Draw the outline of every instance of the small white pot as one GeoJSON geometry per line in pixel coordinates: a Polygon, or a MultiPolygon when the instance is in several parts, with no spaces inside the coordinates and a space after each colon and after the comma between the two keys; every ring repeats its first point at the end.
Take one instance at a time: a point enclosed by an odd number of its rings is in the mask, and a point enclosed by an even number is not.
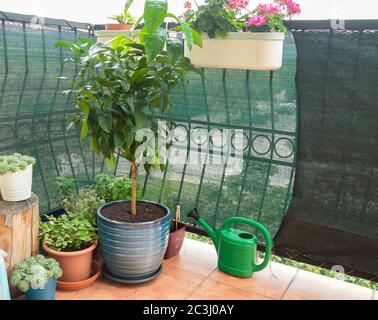
{"type": "Polygon", "coordinates": [[[4,201],[20,201],[28,199],[31,197],[32,179],[32,170],[33,166],[29,165],[25,170],[12,173],[8,173],[4,175],[0,176],[0,189],[2,197],[4,201]]]}
{"type": "Polygon", "coordinates": [[[263,32],[259,33],[245,32],[234,32],[228,34],[226,38],[220,39],[211,39],[206,35],[202,35],[203,45],[202,49],[196,46],[190,51],[185,45],[185,56],[191,59],[192,63],[197,66],[207,68],[220,68],[231,69],[254,70],[276,70],[282,68],[283,44],[286,34],[278,32],[263,32]]]}

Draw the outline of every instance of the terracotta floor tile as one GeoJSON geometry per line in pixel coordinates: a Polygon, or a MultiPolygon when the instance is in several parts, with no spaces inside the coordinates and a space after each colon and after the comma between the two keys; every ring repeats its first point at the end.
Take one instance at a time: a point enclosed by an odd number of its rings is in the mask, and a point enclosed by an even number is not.
{"type": "Polygon", "coordinates": [[[207,279],[204,283],[191,294],[188,299],[191,300],[268,300],[271,298],[264,296],[255,293],[246,291],[232,286],[226,285],[220,282],[211,279],[207,279]]]}
{"type": "Polygon", "coordinates": [[[212,279],[225,284],[233,286],[244,290],[276,299],[280,299],[283,295],[294,277],[298,269],[273,262],[271,263],[272,264],[262,271],[255,273],[252,278],[239,278],[231,276],[219,270],[215,271],[210,277],[212,279]]]}
{"type": "Polygon", "coordinates": [[[162,274],[157,278],[149,283],[134,285],[126,285],[114,283],[104,279],[101,279],[99,288],[88,298],[93,299],[112,299],[116,300],[129,299],[135,299],[150,300],[154,299],[161,300],[185,299],[198,287],[205,278],[204,276],[197,275],[170,265],[165,265],[162,274]]]}
{"type": "Polygon", "coordinates": [[[217,255],[214,246],[193,240],[191,239],[185,238],[183,246],[179,255],[171,259],[163,261],[165,265],[172,265],[178,268],[194,273],[204,276],[208,276],[216,269],[217,265],[217,255]]]}
{"type": "Polygon", "coordinates": [[[56,296],[56,300],[86,300],[100,287],[100,283],[97,281],[88,287],[77,291],[65,291],[57,289],[56,296]]]}
{"type": "Polygon", "coordinates": [[[372,295],[372,289],[366,288],[339,280],[301,270],[296,275],[292,283],[283,298],[289,300],[348,300],[352,299],[363,300],[370,300],[372,295]]]}

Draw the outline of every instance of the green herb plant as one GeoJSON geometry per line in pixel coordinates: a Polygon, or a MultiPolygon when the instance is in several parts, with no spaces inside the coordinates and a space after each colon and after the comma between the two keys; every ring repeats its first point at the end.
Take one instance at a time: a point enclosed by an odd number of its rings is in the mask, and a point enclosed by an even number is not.
{"type": "Polygon", "coordinates": [[[56,260],[52,258],[46,258],[40,254],[36,256],[30,257],[24,261],[16,265],[12,273],[11,279],[11,283],[19,288],[19,291],[26,292],[30,289],[44,289],[49,279],[59,279],[62,275],[62,270],[56,260]]]}
{"type": "Polygon", "coordinates": [[[47,216],[47,222],[40,222],[40,231],[39,236],[42,242],[50,248],[57,251],[69,252],[82,250],[92,245],[97,238],[96,229],[85,214],[65,214],[58,217],[51,216],[47,216]]]}
{"type": "Polygon", "coordinates": [[[133,24],[135,23],[135,19],[129,12],[129,10],[134,1],[135,0],[128,0],[125,5],[122,13],[118,15],[114,15],[109,18],[116,21],[120,24],[133,24]]]}
{"type": "Polygon", "coordinates": [[[163,114],[172,108],[171,93],[173,89],[183,81],[189,72],[196,72],[202,76],[204,72],[191,64],[189,59],[183,56],[183,44],[180,39],[169,37],[169,31],[160,27],[167,17],[177,19],[186,38],[187,46],[191,49],[194,44],[200,44],[200,38],[186,23],[168,12],[168,5],[167,0],[146,0],[143,16],[139,18],[135,25],[144,19],[144,27],[140,30],[134,30],[133,38],[121,36],[113,41],[111,47],[100,43],[93,43],[91,39],[79,38],[79,43],[69,43],[61,40],[56,45],[71,48],[72,58],[78,70],[78,74],[73,80],[73,87],[65,94],[72,94],[77,106],[77,112],[73,124],[80,133],[81,138],[89,137],[92,150],[106,158],[109,166],[115,169],[116,161],[115,155],[118,151],[120,155],[131,163],[131,177],[132,181],[131,194],[131,214],[136,215],[137,184],[136,183],[138,167],[142,164],[148,175],[151,168],[164,170],[165,160],[161,160],[161,151],[157,144],[149,148],[144,148],[146,139],[138,134],[144,130],[152,132],[156,141],[160,137],[159,124],[155,113],[163,114]]]}
{"type": "Polygon", "coordinates": [[[35,158],[17,153],[16,153],[12,155],[4,155],[0,156],[0,175],[4,175],[8,173],[15,173],[20,171],[24,171],[29,165],[34,165],[36,161],[35,158]]]}

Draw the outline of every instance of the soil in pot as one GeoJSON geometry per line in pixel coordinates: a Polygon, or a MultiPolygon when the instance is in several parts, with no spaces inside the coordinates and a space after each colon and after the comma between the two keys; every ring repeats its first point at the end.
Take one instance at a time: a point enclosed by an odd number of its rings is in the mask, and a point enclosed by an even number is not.
{"type": "Polygon", "coordinates": [[[107,218],[113,221],[122,222],[136,222],[134,223],[143,222],[148,222],[155,221],[164,217],[167,213],[165,209],[152,203],[142,202],[137,202],[137,214],[132,216],[131,211],[131,202],[124,202],[120,203],[115,203],[110,206],[106,207],[102,209],[102,215],[107,218]]]}

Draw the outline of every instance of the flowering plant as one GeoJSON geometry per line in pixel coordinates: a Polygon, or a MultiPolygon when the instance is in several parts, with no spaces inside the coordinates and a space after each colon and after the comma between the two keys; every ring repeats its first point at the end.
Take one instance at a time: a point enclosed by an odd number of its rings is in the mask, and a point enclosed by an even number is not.
{"type": "Polygon", "coordinates": [[[23,292],[27,292],[30,288],[35,289],[44,289],[49,279],[54,278],[56,279],[62,276],[62,270],[59,265],[57,261],[51,258],[46,258],[40,254],[36,256],[27,258],[25,261],[16,265],[11,278],[11,283],[19,288],[23,292]]]}
{"type": "Polygon", "coordinates": [[[286,29],[283,23],[284,19],[290,19],[301,12],[300,6],[292,0],[273,0],[273,2],[268,4],[262,3],[255,8],[251,10],[249,0],[206,0],[203,5],[197,6],[198,10],[194,10],[192,3],[188,1],[184,3],[185,11],[181,17],[197,31],[207,33],[210,38],[221,37],[225,37],[228,32],[244,31],[259,32],[285,32],[286,29]]]}

